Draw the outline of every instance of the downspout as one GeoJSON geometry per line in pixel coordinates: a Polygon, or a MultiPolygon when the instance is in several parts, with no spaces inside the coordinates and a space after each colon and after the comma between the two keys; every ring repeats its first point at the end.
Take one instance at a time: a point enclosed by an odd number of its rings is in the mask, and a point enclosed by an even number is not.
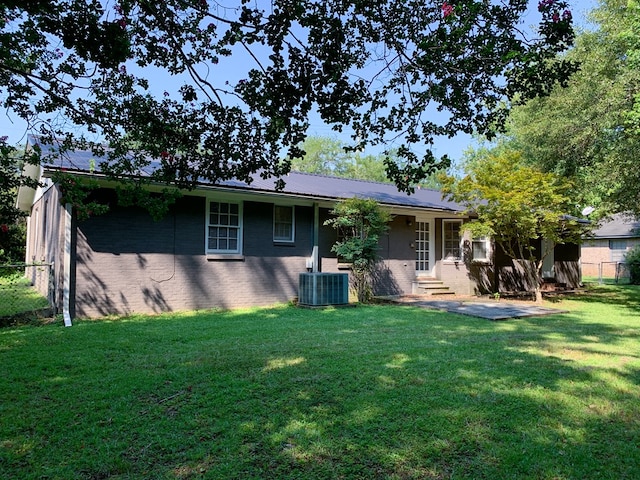
{"type": "Polygon", "coordinates": [[[64,219],[64,229],[65,227],[63,262],[63,318],[65,327],[73,326],[70,312],[71,268],[71,248],[72,218],[72,206],[69,202],[65,204],[64,219]]]}

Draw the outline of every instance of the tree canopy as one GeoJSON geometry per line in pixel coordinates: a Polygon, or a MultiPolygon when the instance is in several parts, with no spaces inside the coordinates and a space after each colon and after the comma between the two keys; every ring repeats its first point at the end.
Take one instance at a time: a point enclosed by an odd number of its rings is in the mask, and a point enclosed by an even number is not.
{"type": "Polygon", "coordinates": [[[513,148],[520,150],[529,164],[572,179],[574,184],[573,197],[577,205],[598,207],[598,214],[629,211],[640,214],[640,170],[637,166],[637,153],[640,149],[640,6],[635,0],[603,0],[590,16],[597,29],[577,34],[575,47],[567,54],[567,58],[580,64],[580,70],[570,79],[566,88],[555,88],[548,97],[534,99],[512,110],[505,140],[513,148]]]}
{"type": "MultiPolygon", "coordinates": [[[[396,151],[392,150],[384,154],[366,154],[346,148],[340,140],[334,137],[318,136],[310,136],[299,146],[304,153],[301,157],[289,159],[291,163],[291,169],[295,171],[354,179],[387,183],[391,181],[387,176],[385,168],[385,160],[389,160],[401,165],[403,161],[398,158],[396,151]]],[[[418,183],[421,188],[439,188],[438,176],[443,170],[437,170],[418,183]]]]}
{"type": "Polygon", "coordinates": [[[515,260],[527,260],[532,267],[532,277],[537,280],[536,297],[540,299],[540,289],[544,252],[534,241],[544,239],[554,243],[579,242],[582,229],[576,219],[568,215],[574,207],[569,196],[570,184],[552,173],[545,173],[524,164],[520,152],[505,150],[500,154],[480,157],[467,164],[465,176],[460,179],[450,176],[443,178],[443,194],[465,206],[467,211],[476,217],[462,227],[475,237],[490,236],[506,255],[515,260]]]}
{"type": "Polygon", "coordinates": [[[540,27],[528,37],[520,29],[529,1],[413,0],[291,0],[216,2],[209,0],[10,0],[0,3],[0,88],[3,107],[27,122],[30,131],[57,145],[56,154],[74,148],[92,149],[103,161],[99,169],[114,178],[127,179],[155,161],[157,167],[147,181],[161,181],[186,189],[204,180],[215,181],[233,178],[249,181],[254,173],[281,178],[291,168],[287,158],[299,158],[312,112],[339,131],[347,127],[353,134],[355,150],[371,145],[392,146],[403,161],[386,160],[387,175],[404,191],[447,162],[430,153],[416,154],[438,137],[450,137],[459,131],[487,133],[503,123],[512,98],[524,100],[549,93],[556,83],[564,84],[576,66],[556,54],[565,51],[573,42],[572,17],[565,0],[543,0],[539,3],[540,27]],[[163,91],[170,75],[182,84],[177,92],[163,91]]]}
{"type": "Polygon", "coordinates": [[[21,176],[22,166],[25,156],[24,150],[19,150],[11,145],[7,145],[4,138],[0,138],[0,259],[0,263],[23,262],[25,253],[25,233],[26,227],[23,220],[26,215],[16,207],[16,195],[19,187],[23,185],[33,187],[37,186],[35,181],[21,176]]]}

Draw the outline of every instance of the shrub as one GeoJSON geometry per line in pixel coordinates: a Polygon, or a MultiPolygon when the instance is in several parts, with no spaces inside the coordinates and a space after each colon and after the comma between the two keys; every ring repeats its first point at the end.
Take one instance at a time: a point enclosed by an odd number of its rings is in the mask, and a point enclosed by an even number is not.
{"type": "Polygon", "coordinates": [[[640,283],[640,244],[629,251],[625,256],[625,262],[628,266],[630,273],[630,281],[632,284],[639,285],[640,283]]]}
{"type": "Polygon", "coordinates": [[[391,220],[391,215],[374,200],[354,197],[337,203],[331,213],[334,217],[326,221],[325,225],[331,226],[337,230],[339,239],[331,249],[338,257],[351,264],[353,286],[359,302],[365,303],[370,302],[373,296],[372,279],[372,274],[379,259],[378,252],[379,247],[378,242],[380,235],[384,234],[389,228],[388,224],[391,220]]]}
{"type": "Polygon", "coordinates": [[[25,221],[21,219],[11,224],[0,223],[0,264],[6,264],[24,262],[25,258],[26,226],[25,221]]]}

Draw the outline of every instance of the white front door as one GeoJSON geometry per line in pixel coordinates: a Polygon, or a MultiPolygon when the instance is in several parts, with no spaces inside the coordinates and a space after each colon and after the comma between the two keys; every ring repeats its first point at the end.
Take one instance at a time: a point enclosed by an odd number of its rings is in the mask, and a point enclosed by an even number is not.
{"type": "Polygon", "coordinates": [[[415,241],[416,261],[416,275],[430,275],[432,270],[434,261],[433,258],[434,249],[433,240],[433,232],[432,221],[424,219],[422,220],[416,218],[416,237],[415,241]]]}

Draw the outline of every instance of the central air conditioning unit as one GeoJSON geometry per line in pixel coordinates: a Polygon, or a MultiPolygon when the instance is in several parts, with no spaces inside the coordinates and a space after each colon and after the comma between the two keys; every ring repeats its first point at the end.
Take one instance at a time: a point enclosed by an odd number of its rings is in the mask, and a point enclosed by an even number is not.
{"type": "Polygon", "coordinates": [[[347,273],[301,273],[299,276],[299,297],[298,301],[299,305],[316,306],[339,305],[348,304],[348,291],[349,281],[347,273]]]}

